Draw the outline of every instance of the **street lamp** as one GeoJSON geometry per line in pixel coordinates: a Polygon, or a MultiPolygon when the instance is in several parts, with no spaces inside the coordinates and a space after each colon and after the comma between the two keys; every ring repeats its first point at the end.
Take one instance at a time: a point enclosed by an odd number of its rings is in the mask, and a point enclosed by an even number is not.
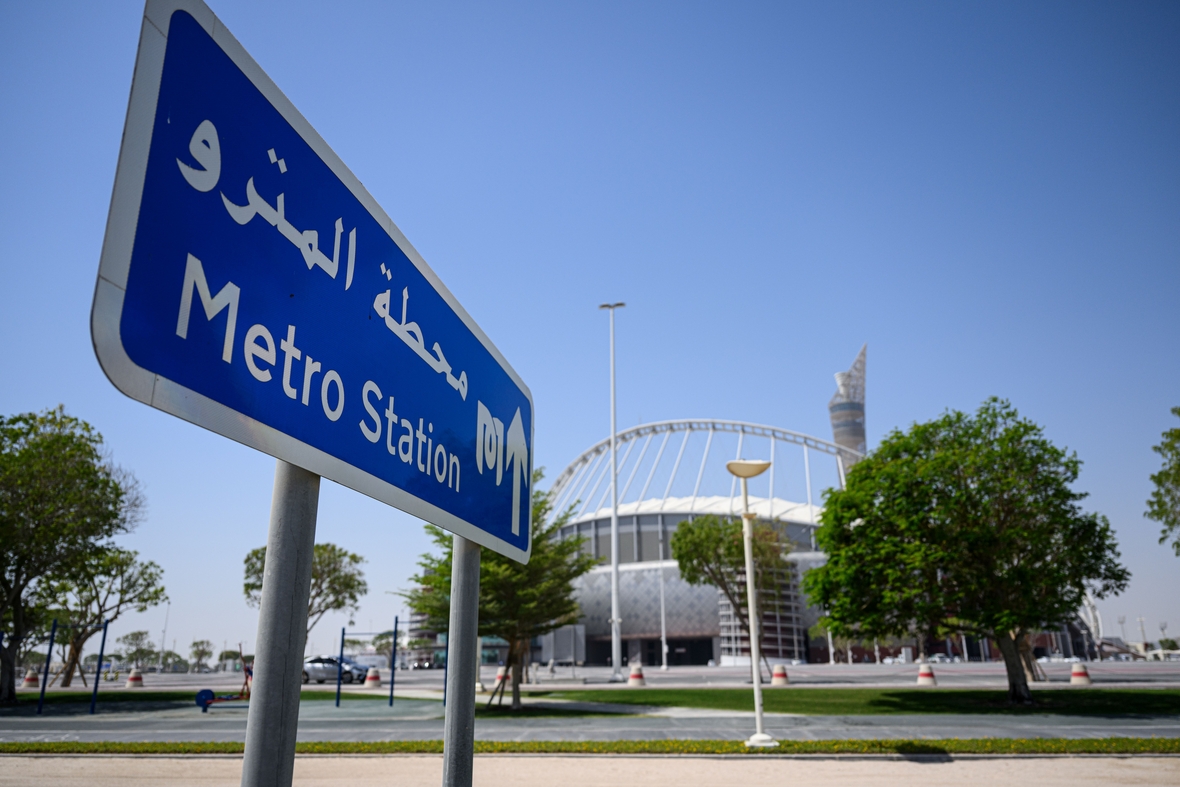
{"type": "Polygon", "coordinates": [[[746,746],[773,747],[778,745],[777,741],[763,731],[763,708],[760,678],[760,658],[759,635],[760,622],[757,617],[756,590],[752,542],[752,515],[749,510],[748,497],[748,479],[760,475],[770,467],[771,463],[767,461],[738,459],[728,462],[726,466],[729,472],[740,479],[743,503],[743,534],[749,627],[752,680],[754,692],[756,719],[756,733],[746,741],[746,746]]]}
{"type": "Polygon", "coordinates": [[[661,671],[668,671],[668,651],[666,625],[665,586],[664,561],[665,546],[664,539],[664,524],[659,524],[659,575],[661,642],[662,662],[661,671]]]}
{"type": "Polygon", "coordinates": [[[611,636],[612,682],[618,682],[623,680],[621,669],[622,662],[619,599],[619,542],[618,519],[617,478],[617,440],[615,361],[615,309],[624,307],[626,303],[618,302],[609,304],[601,304],[599,308],[608,310],[610,315],[610,385],[611,389],[610,404],[611,431],[610,438],[611,472],[611,529],[610,533],[611,553],[611,636]]]}

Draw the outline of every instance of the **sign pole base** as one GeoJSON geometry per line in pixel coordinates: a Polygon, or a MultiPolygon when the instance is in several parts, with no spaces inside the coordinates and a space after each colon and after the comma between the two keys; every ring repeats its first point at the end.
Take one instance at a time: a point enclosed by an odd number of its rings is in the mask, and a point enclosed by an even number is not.
{"type": "Polygon", "coordinates": [[[479,587],[481,546],[456,534],[453,541],[451,598],[446,685],[447,703],[445,713],[443,787],[471,787],[473,773],[475,692],[477,672],[479,587]]]}
{"type": "Polygon", "coordinates": [[[241,786],[246,787],[290,787],[292,783],[301,688],[301,680],[320,482],[320,476],[279,459],[276,465],[255,655],[254,677],[249,706],[241,786]]]}

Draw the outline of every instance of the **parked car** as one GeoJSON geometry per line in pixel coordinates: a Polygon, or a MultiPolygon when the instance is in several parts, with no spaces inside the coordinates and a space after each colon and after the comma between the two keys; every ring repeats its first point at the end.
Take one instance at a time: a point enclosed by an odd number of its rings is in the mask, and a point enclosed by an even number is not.
{"type": "Polygon", "coordinates": [[[342,682],[347,683],[360,682],[364,680],[367,674],[367,667],[362,665],[347,657],[343,658],[343,670],[338,669],[340,663],[337,656],[324,655],[306,659],[303,666],[302,681],[307,683],[313,680],[321,684],[328,680],[335,681],[339,671],[342,682]]]}

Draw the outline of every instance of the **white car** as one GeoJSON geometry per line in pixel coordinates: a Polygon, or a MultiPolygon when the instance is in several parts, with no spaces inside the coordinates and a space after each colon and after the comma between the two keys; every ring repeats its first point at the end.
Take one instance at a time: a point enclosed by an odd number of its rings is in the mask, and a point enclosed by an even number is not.
{"type": "Polygon", "coordinates": [[[343,658],[343,671],[339,670],[337,656],[324,655],[306,659],[303,666],[302,683],[314,681],[321,684],[327,681],[335,681],[339,672],[343,683],[363,682],[367,674],[367,668],[347,657],[343,658]]]}

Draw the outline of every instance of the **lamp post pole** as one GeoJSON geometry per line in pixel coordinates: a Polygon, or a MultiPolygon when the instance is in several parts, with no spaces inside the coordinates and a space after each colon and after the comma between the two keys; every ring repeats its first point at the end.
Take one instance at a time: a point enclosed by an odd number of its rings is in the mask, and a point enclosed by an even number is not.
{"type": "Polygon", "coordinates": [[[617,485],[617,440],[615,361],[615,310],[626,305],[621,302],[610,304],[601,304],[599,308],[608,310],[610,317],[610,408],[611,432],[610,436],[611,474],[611,528],[610,533],[611,555],[611,638],[612,682],[622,681],[621,626],[619,604],[619,541],[617,485]]]}
{"type": "Polygon", "coordinates": [[[747,592],[747,604],[752,681],[754,693],[756,720],[756,732],[745,742],[748,747],[778,747],[777,741],[764,732],[760,668],[760,645],[759,638],[760,622],[757,615],[756,582],[752,543],[752,515],[749,510],[748,497],[748,479],[761,474],[770,466],[769,462],[749,460],[734,460],[727,463],[727,469],[741,480],[743,507],[743,538],[747,592]]]}
{"type": "Polygon", "coordinates": [[[660,614],[661,628],[661,643],[662,663],[661,670],[668,671],[668,649],[666,631],[666,621],[664,561],[664,533],[662,522],[659,526],[659,546],[660,550],[659,563],[660,614]]]}

